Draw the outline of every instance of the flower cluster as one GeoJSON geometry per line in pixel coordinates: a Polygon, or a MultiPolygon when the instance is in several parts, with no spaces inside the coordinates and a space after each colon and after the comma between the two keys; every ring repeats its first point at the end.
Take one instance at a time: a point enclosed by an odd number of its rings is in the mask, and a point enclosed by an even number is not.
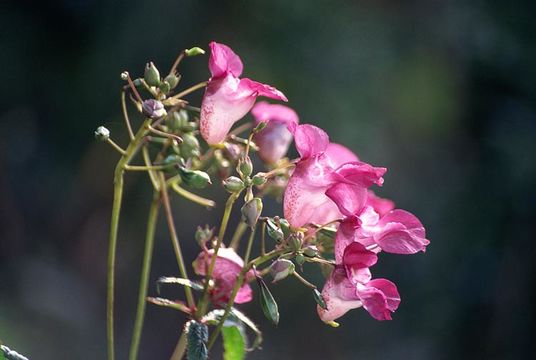
{"type": "Polygon", "coordinates": [[[288,106],[256,101],[259,96],[287,102],[286,96],[274,87],[242,77],[243,62],[228,46],[211,41],[208,65],[211,76],[208,80],[174,94],[181,78],[176,69],[183,58],[204,54],[202,49],[196,47],[182,51],[167,76],[163,77],[152,62],[147,64],[143,77],[132,80],[126,71],[120,77],[127,82],[122,96],[124,116],[131,143],[124,149],[112,141],[108,129],[100,126],[95,133],[96,138],[113,146],[122,156],[116,167],[108,266],[108,358],[113,359],[113,315],[114,265],[124,173],[128,171],[147,171],[155,196],[150,209],[138,304],[130,358],[136,359],[142,327],[158,208],[163,205],[181,277],[164,277],[158,282],[184,285],[186,301],[149,298],[152,303],[177,309],[185,313],[189,320],[184,328],[189,358],[205,359],[223,327],[236,326],[241,337],[245,325],[255,332],[260,342],[259,329],[234,306],[253,300],[253,281],[257,282],[262,310],[271,323],[279,322],[278,306],[264,279],[270,273],[274,283],[291,276],[310,288],[321,320],[331,324],[351,309],[362,307],[376,320],[389,320],[400,303],[400,295],[395,284],[387,279],[373,278],[370,270],[378,261],[380,253],[411,254],[425,251],[428,243],[423,225],[412,213],[395,208],[393,201],[376,196],[371,187],[383,185],[386,169],[368,164],[343,145],[331,142],[325,131],[313,125],[301,123],[297,113],[288,106]],[[215,207],[215,202],[198,195],[197,191],[213,184],[213,177],[219,177],[223,188],[229,193],[217,233],[208,227],[197,229],[196,239],[202,250],[191,266],[198,279],[189,278],[173,218],[169,190],[173,191],[183,199],[206,207],[215,207]],[[321,291],[301,274],[304,265],[311,263],[329,267],[329,274],[321,291]],[[282,216],[263,217],[263,200],[270,195],[283,202],[282,216]],[[134,134],[127,112],[126,90],[137,111],[146,119],[134,134]],[[241,219],[229,242],[226,232],[234,205],[241,202],[241,219]],[[194,107],[183,97],[203,87],[205,91],[200,108],[194,107]],[[287,154],[292,141],[299,155],[297,159],[288,159],[287,154]],[[254,171],[257,162],[250,158],[255,152],[264,168],[261,172],[254,171]],[[240,242],[249,229],[249,234],[244,253],[240,254],[240,242]],[[253,121],[233,128],[250,111],[253,121]],[[139,154],[143,155],[144,166],[130,163],[139,154]],[[209,338],[208,325],[217,326],[209,338]]]}

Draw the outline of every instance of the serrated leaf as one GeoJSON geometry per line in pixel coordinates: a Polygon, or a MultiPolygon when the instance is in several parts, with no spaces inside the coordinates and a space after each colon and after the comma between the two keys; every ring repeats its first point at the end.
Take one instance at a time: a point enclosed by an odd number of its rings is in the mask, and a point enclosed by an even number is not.
{"type": "Polygon", "coordinates": [[[256,335],[256,337],[251,347],[251,348],[246,349],[249,351],[259,347],[263,340],[262,333],[255,323],[250,319],[243,313],[237,309],[236,308],[232,308],[232,314],[235,316],[253,331],[256,335]]]}
{"type": "Polygon", "coordinates": [[[269,320],[275,325],[277,325],[279,321],[279,317],[278,306],[276,302],[264,281],[260,275],[257,279],[260,289],[261,306],[264,314],[268,320],[269,320]]]}
{"type": "MultiPolygon", "coordinates": [[[[256,334],[255,339],[251,347],[246,349],[248,351],[254,350],[254,349],[259,347],[263,340],[262,333],[256,324],[243,313],[236,308],[232,308],[230,315],[226,321],[226,324],[232,324],[229,326],[240,324],[244,324],[251,330],[256,334]]],[[[211,325],[216,325],[223,315],[225,311],[222,309],[217,309],[210,312],[204,316],[201,320],[203,323],[211,325]]],[[[246,345],[248,342],[246,340],[246,345]]]]}
{"type": "Polygon", "coordinates": [[[208,327],[204,324],[201,323],[194,320],[192,320],[187,323],[186,327],[187,335],[187,360],[206,360],[208,357],[208,350],[206,344],[208,340],[208,327]]]}
{"type": "Polygon", "coordinates": [[[189,287],[195,290],[199,290],[199,291],[203,290],[203,285],[197,282],[192,281],[188,279],[173,277],[162,277],[157,280],[157,285],[162,284],[178,284],[180,285],[189,287]]]}
{"type": "Polygon", "coordinates": [[[238,326],[224,326],[222,329],[224,352],[224,360],[243,360],[245,357],[245,353],[246,343],[241,331],[238,326]]]}

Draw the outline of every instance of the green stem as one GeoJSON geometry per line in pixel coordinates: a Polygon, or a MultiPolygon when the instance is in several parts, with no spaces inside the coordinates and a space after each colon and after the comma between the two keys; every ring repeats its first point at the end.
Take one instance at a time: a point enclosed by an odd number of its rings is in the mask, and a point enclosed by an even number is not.
{"type": "Polygon", "coordinates": [[[190,192],[187,190],[181,187],[176,183],[173,183],[171,186],[173,190],[174,190],[180,195],[186,199],[205,207],[213,208],[217,205],[216,204],[213,200],[207,199],[205,198],[190,192]]]}
{"type": "Polygon", "coordinates": [[[117,242],[118,230],[124,183],[123,177],[124,173],[124,166],[128,164],[132,158],[137,152],[142,141],[147,132],[147,128],[151,120],[147,119],[139,130],[135,137],[130,143],[125,152],[117,164],[114,173],[114,197],[111,217],[107,269],[107,350],[108,360],[114,360],[115,356],[114,335],[114,302],[115,280],[115,266],[117,242]]]}
{"type": "MultiPolygon", "coordinates": [[[[176,255],[178,265],[181,277],[188,279],[188,276],[182,252],[179,240],[177,234],[174,222],[172,213],[165,179],[163,174],[160,172],[160,186],[164,208],[174,251],[176,255]]],[[[195,303],[192,291],[189,287],[184,287],[186,297],[188,305],[192,310],[195,306],[195,303]]]]}
{"type": "Polygon", "coordinates": [[[133,360],[137,359],[141,336],[144,320],[146,304],[146,300],[148,289],[148,285],[153,251],[156,226],[160,202],[159,191],[155,190],[148,217],[146,237],[141,276],[140,282],[136,318],[133,333],[130,351],[129,359],[133,360]]]}
{"type": "Polygon", "coordinates": [[[149,165],[145,166],[131,165],[125,165],[124,169],[128,171],[153,171],[164,170],[171,167],[168,165],[149,165]]]}
{"type": "Polygon", "coordinates": [[[308,281],[295,271],[294,271],[292,275],[295,277],[306,286],[311,289],[317,289],[317,286],[313,284],[308,281]]]}
{"type": "Polygon", "coordinates": [[[231,194],[226,203],[222,219],[216,244],[214,247],[213,255],[206,274],[202,297],[198,304],[197,317],[203,316],[206,312],[208,305],[208,290],[209,284],[214,268],[218,252],[221,246],[224,237],[228,222],[234,203],[239,196],[241,192],[231,194]]]}
{"type": "Polygon", "coordinates": [[[236,228],[231,241],[230,243],[230,247],[237,251],[239,246],[240,241],[244,233],[247,228],[247,224],[243,221],[241,220],[236,228]]]}
{"type": "Polygon", "coordinates": [[[171,360],[181,360],[184,356],[186,350],[187,340],[186,336],[186,332],[183,330],[175,349],[170,359],[171,360]]]}
{"type": "Polygon", "coordinates": [[[208,82],[201,82],[191,87],[186,89],[179,93],[169,98],[170,99],[179,99],[193,92],[206,86],[208,82]]]}

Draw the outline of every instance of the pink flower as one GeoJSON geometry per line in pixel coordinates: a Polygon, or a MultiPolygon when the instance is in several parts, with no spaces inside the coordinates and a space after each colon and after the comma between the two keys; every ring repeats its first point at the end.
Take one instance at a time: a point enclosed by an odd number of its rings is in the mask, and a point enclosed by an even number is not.
{"type": "Polygon", "coordinates": [[[239,78],[242,73],[243,67],[241,60],[228,46],[211,41],[210,45],[211,53],[209,61],[209,69],[212,76],[209,81],[202,101],[200,119],[200,130],[203,137],[209,144],[217,144],[223,141],[234,123],[242,118],[254,105],[257,96],[265,96],[273,99],[287,101],[285,95],[273,87],[245,78],[239,78]]]}
{"type": "MultiPolygon", "coordinates": [[[[232,248],[220,248],[216,260],[212,277],[215,282],[215,285],[211,292],[212,301],[216,304],[224,305],[228,301],[237,278],[244,265],[243,261],[232,248]]],[[[193,267],[196,274],[205,276],[214,252],[211,248],[210,250],[201,252],[193,263],[193,267]]],[[[239,304],[248,302],[252,300],[252,289],[246,282],[239,290],[236,297],[235,302],[239,304]]],[[[246,280],[250,280],[254,278],[254,273],[250,270],[246,275],[246,280]]]]}
{"type": "Polygon", "coordinates": [[[366,188],[375,183],[379,184],[383,182],[382,176],[385,171],[385,168],[376,168],[363,162],[359,162],[353,153],[341,145],[330,143],[328,135],[322,130],[314,126],[306,124],[290,128],[293,133],[296,147],[301,157],[288,183],[284,198],[284,216],[293,227],[301,227],[309,223],[323,224],[341,218],[344,213],[325,193],[332,187],[332,196],[337,197],[347,191],[353,192],[358,198],[350,198],[361,203],[353,205],[362,207],[366,201],[367,193],[366,188]]]}
{"type": "Polygon", "coordinates": [[[317,307],[319,317],[326,322],[333,321],[342,316],[349,310],[363,306],[371,316],[378,320],[391,320],[391,313],[397,309],[400,302],[400,297],[396,287],[391,281],[384,279],[372,279],[369,267],[375,264],[377,260],[377,256],[374,252],[367,250],[361,243],[355,242],[346,247],[343,255],[328,279],[322,291],[322,295],[326,303],[327,309],[317,307]]]}
{"type": "Polygon", "coordinates": [[[259,102],[252,108],[251,112],[255,119],[255,124],[262,122],[267,122],[266,127],[259,133],[255,135],[254,140],[259,147],[259,156],[265,163],[274,164],[284,157],[287,152],[292,139],[292,135],[288,128],[293,128],[298,124],[299,120],[298,116],[294,110],[286,106],[277,104],[270,104],[266,102],[259,102]]]}

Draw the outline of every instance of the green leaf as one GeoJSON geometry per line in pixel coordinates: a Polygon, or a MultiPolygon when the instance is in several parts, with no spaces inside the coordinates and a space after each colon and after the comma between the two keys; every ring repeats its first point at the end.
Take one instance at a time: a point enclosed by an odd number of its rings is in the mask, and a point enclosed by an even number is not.
{"type": "Polygon", "coordinates": [[[262,337],[262,333],[255,323],[250,319],[243,313],[237,309],[236,308],[232,308],[232,314],[238,319],[241,321],[253,331],[256,335],[256,337],[251,347],[248,351],[256,348],[259,347],[262,342],[263,338],[262,337]]]}
{"type": "Polygon", "coordinates": [[[0,351],[0,360],[6,360],[5,356],[4,355],[4,351],[2,346],[2,349],[0,351]]]}
{"type": "Polygon", "coordinates": [[[327,310],[327,306],[324,299],[322,295],[317,289],[313,289],[313,296],[316,302],[322,309],[327,310]]]}
{"type": "Polygon", "coordinates": [[[224,360],[241,360],[245,358],[245,351],[246,345],[245,340],[240,330],[237,326],[224,326],[222,329],[223,340],[224,350],[224,360]]]}
{"type": "Polygon", "coordinates": [[[183,302],[177,301],[172,301],[164,298],[154,297],[148,297],[147,300],[149,302],[156,305],[161,306],[172,308],[186,313],[190,315],[191,311],[183,302]]]}
{"type": "MultiPolygon", "coordinates": [[[[247,326],[251,330],[255,333],[256,337],[251,347],[246,349],[247,351],[251,351],[259,347],[263,340],[262,333],[255,323],[250,319],[243,313],[237,309],[233,307],[230,315],[226,321],[226,324],[233,324],[229,326],[235,326],[243,324],[247,326]]],[[[203,323],[211,325],[217,325],[217,324],[223,315],[225,311],[222,309],[217,309],[210,312],[204,316],[201,320],[203,323]]]]}
{"type": "Polygon", "coordinates": [[[260,289],[261,300],[261,304],[263,312],[267,319],[268,319],[275,325],[277,325],[279,321],[279,317],[278,306],[276,302],[264,281],[263,281],[262,277],[258,276],[257,279],[260,289]]]}
{"type": "Polygon", "coordinates": [[[192,320],[187,323],[186,327],[187,335],[187,360],[204,360],[208,359],[208,350],[206,344],[208,340],[208,327],[204,324],[201,323],[194,320],[192,320]]]}
{"type": "MultiPolygon", "coordinates": [[[[157,280],[157,287],[161,284],[178,284],[184,286],[186,286],[199,291],[203,290],[203,286],[199,283],[192,281],[188,279],[172,277],[162,277],[157,280]]],[[[158,288],[157,291],[159,290],[158,288]]]]}

